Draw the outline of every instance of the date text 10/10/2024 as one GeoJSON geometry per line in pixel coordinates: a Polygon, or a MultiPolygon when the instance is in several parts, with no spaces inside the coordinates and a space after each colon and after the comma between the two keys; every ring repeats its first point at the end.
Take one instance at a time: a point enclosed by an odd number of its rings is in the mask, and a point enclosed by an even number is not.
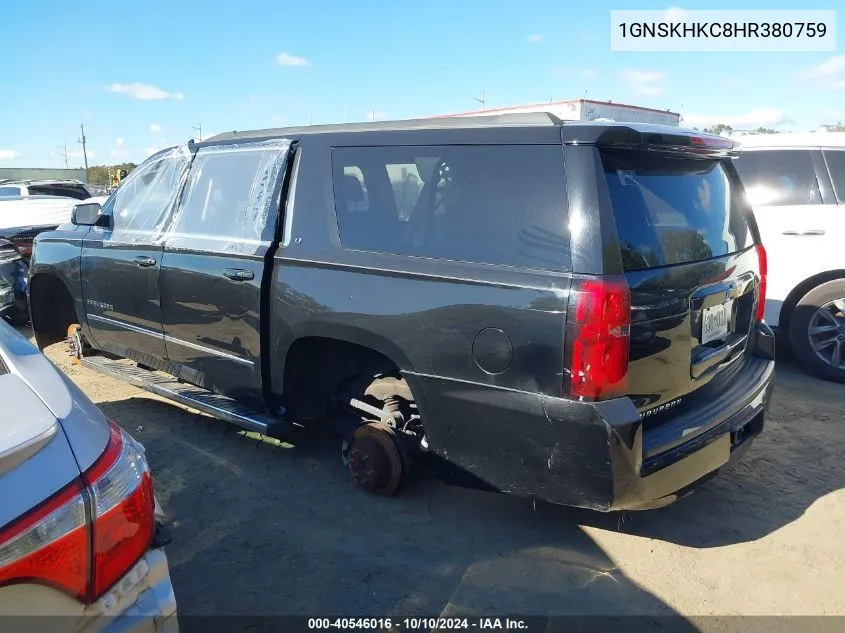
{"type": "Polygon", "coordinates": [[[409,618],[308,618],[308,630],[329,630],[333,629],[350,630],[380,630],[387,631],[418,630],[422,631],[441,630],[527,630],[528,626],[526,622],[520,619],[493,617],[467,618],[436,618],[413,617],[409,618]]]}

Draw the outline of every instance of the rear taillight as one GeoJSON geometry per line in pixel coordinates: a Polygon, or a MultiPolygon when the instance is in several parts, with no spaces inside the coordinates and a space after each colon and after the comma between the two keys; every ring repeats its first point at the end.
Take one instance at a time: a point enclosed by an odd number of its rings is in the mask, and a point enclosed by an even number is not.
{"type": "Polygon", "coordinates": [[[621,396],[627,394],[627,379],[629,356],[630,326],[630,291],[624,278],[606,278],[601,280],[574,281],[571,296],[567,332],[567,351],[569,371],[568,389],[564,388],[564,394],[574,398],[589,400],[599,400],[621,396]]]}
{"type": "Polygon", "coordinates": [[[765,248],[762,244],[757,244],[756,249],[758,260],[760,279],[758,287],[759,289],[756,316],[756,321],[762,321],[764,317],[767,286],[767,256],[765,248]]]}
{"type": "Polygon", "coordinates": [[[20,519],[2,529],[0,533],[0,585],[23,582],[38,582],[59,588],[79,599],[85,599],[87,593],[90,561],[88,543],[89,534],[82,484],[77,480],[20,519]]]}
{"type": "Polygon", "coordinates": [[[33,250],[33,246],[31,238],[16,238],[12,237],[10,239],[15,248],[20,255],[27,258],[31,256],[33,250]]]}
{"type": "Polygon", "coordinates": [[[24,242],[22,243],[17,243],[16,247],[20,255],[24,257],[30,257],[32,253],[32,244],[24,242]]]}
{"type": "Polygon", "coordinates": [[[111,423],[109,443],[99,460],[77,480],[45,502],[0,531],[0,585],[27,582],[43,583],[58,588],[87,603],[94,602],[127,573],[149,548],[154,532],[154,499],[150,472],[140,446],[115,425],[111,423]]]}

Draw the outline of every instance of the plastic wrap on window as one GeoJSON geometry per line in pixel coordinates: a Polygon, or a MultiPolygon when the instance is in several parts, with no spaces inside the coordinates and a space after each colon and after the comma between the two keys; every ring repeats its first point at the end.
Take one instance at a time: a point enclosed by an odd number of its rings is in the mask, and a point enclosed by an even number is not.
{"type": "Polygon", "coordinates": [[[271,214],[278,206],[278,183],[284,176],[284,166],[291,145],[288,139],[275,139],[267,141],[204,147],[198,151],[193,161],[183,196],[167,242],[168,249],[190,248],[230,254],[252,255],[273,239],[274,222],[270,222],[271,214]]]}
{"type": "Polygon", "coordinates": [[[187,174],[187,168],[190,162],[190,152],[186,146],[182,145],[153,156],[135,169],[117,191],[109,204],[113,220],[112,229],[104,234],[103,239],[104,246],[115,246],[129,244],[152,244],[161,242],[171,213],[184,180],[187,174]]]}

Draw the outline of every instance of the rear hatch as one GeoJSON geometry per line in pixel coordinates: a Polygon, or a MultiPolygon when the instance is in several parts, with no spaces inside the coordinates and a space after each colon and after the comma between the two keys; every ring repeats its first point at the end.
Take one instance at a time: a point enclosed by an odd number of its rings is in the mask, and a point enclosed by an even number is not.
{"type": "MultiPolygon", "coordinates": [[[[714,400],[739,378],[756,322],[758,288],[761,277],[757,231],[729,157],[714,154],[607,148],[599,150],[618,235],[624,274],[630,291],[631,317],[628,393],[644,420],[647,456],[669,448],[669,437],[662,438],[657,428],[684,412],[714,400]]],[[[695,426],[672,434],[672,445],[699,435],[720,419],[699,419],[695,426]]]]}

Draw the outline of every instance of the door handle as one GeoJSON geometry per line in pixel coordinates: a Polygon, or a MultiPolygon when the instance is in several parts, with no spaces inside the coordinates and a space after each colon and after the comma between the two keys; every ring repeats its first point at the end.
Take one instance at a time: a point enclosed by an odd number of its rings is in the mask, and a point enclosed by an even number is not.
{"type": "Polygon", "coordinates": [[[224,276],[229,279],[235,281],[248,281],[254,279],[254,274],[251,270],[237,269],[226,269],[223,273],[224,276]]]}
{"type": "Polygon", "coordinates": [[[156,265],[157,261],[156,259],[151,257],[145,256],[139,256],[134,259],[135,264],[140,267],[151,267],[156,265]]]}
{"type": "Polygon", "coordinates": [[[824,235],[826,231],[819,229],[809,229],[807,230],[785,230],[781,233],[784,235],[797,236],[815,236],[824,235]]]}

